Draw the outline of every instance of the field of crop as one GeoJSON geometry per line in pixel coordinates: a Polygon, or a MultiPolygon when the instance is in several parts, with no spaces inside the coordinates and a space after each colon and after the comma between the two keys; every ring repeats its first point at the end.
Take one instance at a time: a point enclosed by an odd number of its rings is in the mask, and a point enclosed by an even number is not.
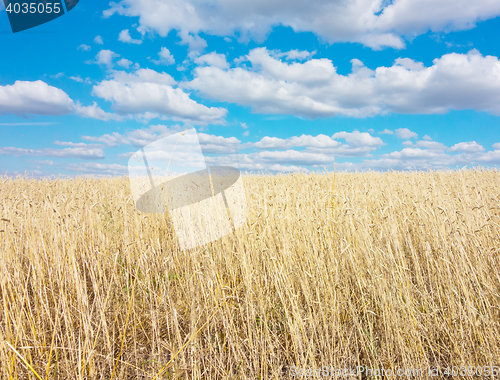
{"type": "Polygon", "coordinates": [[[244,176],[249,213],[246,226],[220,240],[198,248],[180,251],[168,218],[161,214],[143,214],[135,209],[126,178],[99,179],[85,178],[52,180],[0,179],[0,379],[291,379],[291,367],[314,369],[325,365],[336,370],[361,366],[398,370],[435,367],[500,365],[500,172],[477,169],[473,170],[434,172],[342,173],[332,174],[244,176]]]}

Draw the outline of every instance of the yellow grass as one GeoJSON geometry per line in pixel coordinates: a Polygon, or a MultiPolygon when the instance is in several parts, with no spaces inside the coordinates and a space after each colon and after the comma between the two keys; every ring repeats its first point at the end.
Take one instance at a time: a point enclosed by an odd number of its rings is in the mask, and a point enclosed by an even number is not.
{"type": "Polygon", "coordinates": [[[244,176],[249,212],[247,225],[225,238],[196,249],[181,252],[172,233],[173,229],[165,215],[143,214],[135,209],[127,178],[55,180],[0,179],[0,379],[150,379],[186,378],[215,379],[281,379],[290,377],[290,367],[320,368],[324,365],[338,369],[364,366],[384,369],[500,365],[500,172],[476,170],[441,172],[336,174],[336,195],[332,201],[332,174],[244,176]]]}

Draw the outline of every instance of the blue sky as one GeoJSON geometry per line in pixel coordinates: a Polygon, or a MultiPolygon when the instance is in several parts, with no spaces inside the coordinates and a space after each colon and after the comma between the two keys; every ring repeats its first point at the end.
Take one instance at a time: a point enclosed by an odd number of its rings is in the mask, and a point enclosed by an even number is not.
{"type": "Polygon", "coordinates": [[[500,43],[500,1],[431,0],[281,1],[123,0],[113,3],[82,0],[70,13],[46,24],[13,35],[5,9],[0,9],[0,36],[2,56],[0,70],[0,175],[30,174],[36,177],[67,175],[126,175],[129,155],[158,138],[195,126],[204,152],[213,163],[230,163],[232,152],[239,151],[239,168],[256,172],[320,171],[336,162],[337,170],[440,169],[477,165],[493,167],[500,164],[500,43]]]}

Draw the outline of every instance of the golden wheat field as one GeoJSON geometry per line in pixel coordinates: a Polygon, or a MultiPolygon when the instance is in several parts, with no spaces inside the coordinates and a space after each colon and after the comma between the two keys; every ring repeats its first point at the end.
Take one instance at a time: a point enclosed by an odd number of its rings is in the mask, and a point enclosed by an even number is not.
{"type": "MultiPolygon", "coordinates": [[[[247,225],[222,239],[194,249],[180,251],[168,218],[162,214],[143,214],[135,209],[127,178],[86,178],[47,180],[0,178],[0,379],[286,379],[294,377],[292,369],[345,368],[424,369],[421,378],[429,378],[427,367],[496,366],[500,364],[500,174],[497,170],[477,170],[422,172],[292,174],[271,176],[253,175],[243,176],[248,206],[247,225]]],[[[326,378],[316,371],[315,378],[326,378]]],[[[369,378],[363,373],[355,378],[369,378]]]]}

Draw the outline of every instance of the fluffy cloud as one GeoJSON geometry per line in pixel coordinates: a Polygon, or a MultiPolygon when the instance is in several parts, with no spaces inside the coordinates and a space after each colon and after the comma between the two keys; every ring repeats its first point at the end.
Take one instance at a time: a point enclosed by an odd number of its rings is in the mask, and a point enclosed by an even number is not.
{"type": "Polygon", "coordinates": [[[384,130],[378,133],[382,134],[386,134],[393,135],[394,133],[393,131],[388,129],[384,129],[384,130]]]}
{"type": "MultiPolygon", "coordinates": [[[[131,145],[135,147],[142,147],[159,139],[182,131],[182,128],[178,125],[168,127],[164,125],[154,125],[147,128],[139,129],[128,132],[123,135],[117,132],[100,136],[82,136],[82,140],[99,143],[103,143],[109,146],[127,145],[131,145]]],[[[237,152],[241,141],[234,137],[227,138],[222,136],[217,136],[204,133],[197,133],[198,137],[203,153],[208,154],[228,154],[237,152]]]]}
{"type": "Polygon", "coordinates": [[[202,133],[198,133],[198,137],[200,142],[201,149],[204,154],[224,154],[237,153],[240,142],[237,138],[233,137],[226,138],[222,136],[218,136],[202,133]]]}
{"type": "Polygon", "coordinates": [[[450,152],[466,152],[471,153],[480,152],[486,150],[482,146],[474,141],[470,142],[461,142],[456,144],[449,149],[450,152]]]}
{"type": "MultiPolygon", "coordinates": [[[[0,114],[14,114],[20,116],[27,117],[31,115],[49,115],[53,116],[71,114],[76,114],[82,117],[108,121],[109,120],[122,120],[126,117],[115,114],[106,112],[99,107],[95,102],[90,106],[83,106],[78,102],[75,104],[71,98],[62,90],[51,86],[41,80],[33,82],[21,81],[17,81],[12,85],[0,86],[0,114]]],[[[71,77],[71,79],[80,82],[84,80],[79,77],[71,77]]]]}
{"type": "Polygon", "coordinates": [[[211,123],[221,123],[227,112],[225,108],[207,107],[191,99],[188,94],[181,89],[172,87],[177,84],[172,77],[165,73],[161,73],[148,69],[141,69],[132,74],[115,71],[111,73],[112,79],[103,81],[93,87],[93,93],[97,96],[113,103],[111,107],[121,116],[150,112],[158,114],[177,120],[186,121],[203,125],[211,123]]]}
{"type": "Polygon", "coordinates": [[[147,128],[134,130],[123,135],[117,132],[113,132],[111,135],[107,134],[100,136],[82,136],[82,140],[94,142],[103,143],[109,146],[128,145],[132,145],[135,147],[142,147],[161,138],[165,137],[174,133],[180,132],[183,129],[178,125],[168,127],[164,125],[154,125],[147,128]]]}
{"type": "Polygon", "coordinates": [[[93,174],[100,176],[108,176],[125,175],[128,171],[128,167],[123,165],[116,164],[112,164],[96,163],[93,162],[91,163],[70,164],[65,166],[65,169],[74,172],[82,173],[93,174]]]}
{"type": "Polygon", "coordinates": [[[285,62],[278,57],[282,54],[258,47],[241,60],[251,62],[251,68],[239,67],[224,69],[214,65],[195,68],[193,81],[184,83],[185,88],[195,89],[208,98],[252,107],[254,112],[269,114],[288,114],[313,118],[341,115],[363,117],[392,112],[396,113],[427,114],[445,113],[451,110],[472,109],[500,115],[500,62],[497,57],[488,56],[484,57],[474,50],[466,54],[448,54],[435,60],[430,68],[409,59],[397,59],[393,66],[370,70],[354,59],[351,75],[339,75],[329,59],[313,59],[303,62],[285,62]]]}
{"type": "Polygon", "coordinates": [[[262,150],[289,149],[299,147],[305,147],[307,153],[322,153],[331,155],[348,156],[355,156],[364,155],[384,145],[383,141],[380,138],[371,136],[368,132],[363,132],[355,131],[351,133],[347,132],[337,132],[331,137],[324,135],[312,136],[308,135],[294,136],[290,138],[284,139],[266,136],[256,143],[247,143],[243,147],[253,147],[262,150]],[[348,144],[344,144],[336,139],[344,139],[348,144]]]}
{"type": "Polygon", "coordinates": [[[396,135],[398,138],[405,139],[416,138],[418,135],[414,132],[411,131],[407,128],[400,128],[395,130],[396,135]]]}
{"type": "Polygon", "coordinates": [[[65,92],[55,87],[50,86],[41,80],[33,82],[21,81],[17,81],[12,85],[0,86],[0,114],[13,114],[22,116],[33,115],[59,115],[70,114],[74,112],[74,103],[65,92]]]}
{"type": "Polygon", "coordinates": [[[118,61],[117,62],[118,65],[127,69],[131,66],[133,62],[127,59],[123,58],[118,61]]]}
{"type": "Polygon", "coordinates": [[[221,54],[218,54],[214,52],[211,52],[211,53],[197,57],[193,61],[199,65],[208,65],[222,69],[230,68],[229,67],[225,55],[221,54]]]}
{"type": "Polygon", "coordinates": [[[405,45],[403,36],[413,37],[430,30],[434,32],[470,29],[479,21],[493,18],[500,15],[500,2],[491,0],[442,0],[438,2],[429,0],[360,0],[356,1],[324,0],[303,1],[276,0],[270,1],[250,0],[243,2],[236,0],[227,0],[212,2],[205,0],[122,0],[116,3],[111,3],[111,8],[103,13],[106,18],[115,13],[131,17],[139,17],[140,27],[149,30],[153,30],[165,37],[171,30],[177,30],[184,42],[193,45],[204,46],[198,35],[200,32],[221,36],[230,36],[239,35],[241,39],[253,38],[261,42],[275,25],[282,25],[290,27],[297,32],[312,32],[327,42],[358,42],[374,48],[386,46],[401,48],[405,45]]]}
{"type": "Polygon", "coordinates": [[[61,149],[43,148],[45,149],[27,149],[11,147],[0,147],[0,154],[5,154],[17,156],[41,156],[54,157],[69,158],[92,159],[101,159],[105,157],[102,148],[88,146],[86,147],[73,147],[61,149]]]}
{"type": "Polygon", "coordinates": [[[92,106],[83,106],[79,103],[77,103],[76,108],[76,113],[80,116],[86,118],[90,118],[100,120],[107,121],[111,120],[120,121],[125,118],[121,116],[113,113],[106,112],[99,107],[95,101],[92,106]]]}
{"type": "Polygon", "coordinates": [[[125,43],[134,44],[142,44],[142,40],[134,39],[132,39],[128,29],[124,29],[126,30],[122,30],[119,34],[118,40],[125,43]]]}
{"type": "Polygon", "coordinates": [[[286,59],[291,60],[303,60],[308,59],[315,55],[316,51],[311,52],[307,51],[292,50],[285,53],[286,59]]]}
{"type": "Polygon", "coordinates": [[[167,48],[163,47],[161,47],[161,49],[159,53],[158,52],[159,58],[158,60],[152,60],[152,62],[158,65],[161,64],[166,65],[170,65],[175,63],[175,60],[173,56],[167,48]]]}
{"type": "Polygon", "coordinates": [[[89,51],[91,50],[91,46],[85,44],[81,44],[77,49],[83,51],[89,51]]]}
{"type": "Polygon", "coordinates": [[[93,64],[106,65],[110,69],[113,65],[113,60],[121,55],[109,50],[102,50],[97,53],[95,60],[90,60],[85,62],[89,64],[93,64]]]}

